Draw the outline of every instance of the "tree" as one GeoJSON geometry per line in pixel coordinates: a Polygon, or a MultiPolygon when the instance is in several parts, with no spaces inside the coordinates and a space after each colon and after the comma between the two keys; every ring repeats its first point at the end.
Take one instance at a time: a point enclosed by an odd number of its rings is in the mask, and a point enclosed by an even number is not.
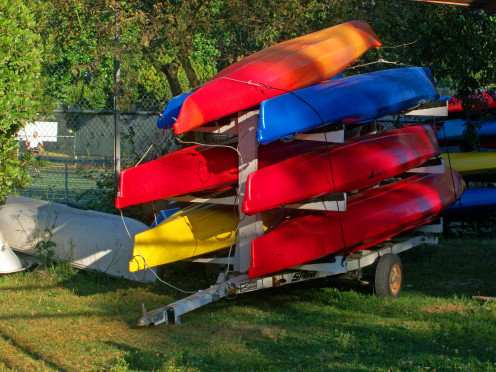
{"type": "MultiPolygon", "coordinates": [[[[419,3],[408,1],[378,0],[369,3],[358,0],[183,0],[167,1],[147,0],[139,2],[107,0],[79,0],[71,2],[51,0],[53,11],[51,15],[51,29],[61,46],[58,50],[59,59],[72,71],[70,91],[85,97],[90,96],[93,101],[100,86],[112,88],[110,64],[96,61],[111,61],[113,55],[119,55],[123,63],[123,90],[130,100],[137,98],[138,92],[160,92],[170,97],[192,89],[203,83],[217,72],[243,57],[275,43],[354,19],[367,20],[385,45],[377,53],[369,52],[358,63],[376,61],[380,58],[408,65],[429,65],[439,83],[467,95],[495,81],[496,23],[494,16],[488,16],[479,10],[419,3]],[[113,40],[117,31],[120,36],[119,45],[113,40]]],[[[352,74],[390,66],[380,65],[348,71],[352,74]]]]}
{"type": "Polygon", "coordinates": [[[42,110],[44,103],[42,96],[42,81],[40,77],[42,59],[45,47],[39,34],[39,25],[36,14],[31,7],[42,5],[20,0],[0,0],[0,59],[0,202],[4,202],[6,196],[17,187],[26,185],[29,177],[26,169],[20,166],[21,162],[17,156],[18,144],[15,139],[17,131],[29,121],[33,121],[42,110]]]}

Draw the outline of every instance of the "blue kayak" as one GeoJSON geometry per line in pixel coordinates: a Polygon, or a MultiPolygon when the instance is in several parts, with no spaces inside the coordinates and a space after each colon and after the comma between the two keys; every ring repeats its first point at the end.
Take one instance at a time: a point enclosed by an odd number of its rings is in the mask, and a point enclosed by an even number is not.
{"type": "Polygon", "coordinates": [[[161,117],[157,121],[157,128],[167,129],[172,127],[176,120],[178,116],[183,103],[186,98],[194,92],[188,92],[172,98],[167,105],[161,117]]]}
{"type": "MultiPolygon", "coordinates": [[[[437,133],[436,136],[439,141],[457,141],[465,139],[463,136],[467,121],[463,119],[456,119],[452,120],[445,121],[440,129],[437,133]]],[[[477,129],[477,133],[479,137],[492,137],[496,136],[496,120],[483,121],[480,129],[477,129]]]]}
{"type": "Polygon", "coordinates": [[[267,143],[272,141],[316,128],[324,124],[340,122],[351,124],[369,121],[384,116],[411,109],[425,102],[438,99],[432,74],[429,68],[411,67],[379,71],[352,76],[326,82],[269,99],[261,103],[257,140],[262,143],[267,143]]]}
{"type": "Polygon", "coordinates": [[[492,187],[468,187],[462,195],[461,198],[443,212],[443,216],[450,220],[471,218],[482,219],[492,216],[496,216],[496,188],[492,187]]]}

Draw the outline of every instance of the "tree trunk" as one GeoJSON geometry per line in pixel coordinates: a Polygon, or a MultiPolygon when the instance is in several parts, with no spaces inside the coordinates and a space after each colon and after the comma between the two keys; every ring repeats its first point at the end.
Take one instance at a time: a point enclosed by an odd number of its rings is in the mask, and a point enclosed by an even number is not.
{"type": "Polygon", "coordinates": [[[189,57],[189,53],[180,53],[178,57],[180,61],[181,65],[185,71],[186,74],[189,82],[192,89],[199,87],[201,83],[200,82],[195,71],[192,66],[189,57]]]}
{"type": "Polygon", "coordinates": [[[182,90],[178,77],[179,63],[172,61],[174,62],[167,63],[160,66],[160,70],[165,74],[167,79],[173,96],[177,96],[181,94],[182,90]]]}

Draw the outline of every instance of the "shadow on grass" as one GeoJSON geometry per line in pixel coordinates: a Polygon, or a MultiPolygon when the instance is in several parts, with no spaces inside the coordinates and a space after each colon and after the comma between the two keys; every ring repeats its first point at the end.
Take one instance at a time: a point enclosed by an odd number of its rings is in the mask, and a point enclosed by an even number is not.
{"type": "MultiPolygon", "coordinates": [[[[0,327],[0,338],[8,343],[13,346],[16,350],[34,360],[38,362],[42,362],[48,366],[58,371],[67,371],[63,367],[56,363],[50,361],[43,355],[38,352],[34,351],[31,347],[21,344],[17,341],[15,337],[11,337],[7,335],[8,331],[1,326],[0,327]]],[[[8,365],[7,366],[13,370],[15,370],[16,366],[8,365]]]]}

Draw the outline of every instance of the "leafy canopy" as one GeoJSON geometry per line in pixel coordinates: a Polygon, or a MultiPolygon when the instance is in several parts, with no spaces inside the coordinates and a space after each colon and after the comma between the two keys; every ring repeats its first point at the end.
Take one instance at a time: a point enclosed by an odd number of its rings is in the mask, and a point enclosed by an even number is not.
{"type": "Polygon", "coordinates": [[[39,5],[38,9],[42,8],[41,4],[19,0],[0,0],[0,142],[0,203],[4,201],[5,197],[15,188],[26,184],[28,178],[27,169],[20,167],[21,163],[17,156],[18,145],[15,139],[17,131],[30,121],[34,120],[45,105],[42,96],[42,80],[40,76],[44,45],[38,31],[39,23],[36,14],[33,10],[39,5]]]}

